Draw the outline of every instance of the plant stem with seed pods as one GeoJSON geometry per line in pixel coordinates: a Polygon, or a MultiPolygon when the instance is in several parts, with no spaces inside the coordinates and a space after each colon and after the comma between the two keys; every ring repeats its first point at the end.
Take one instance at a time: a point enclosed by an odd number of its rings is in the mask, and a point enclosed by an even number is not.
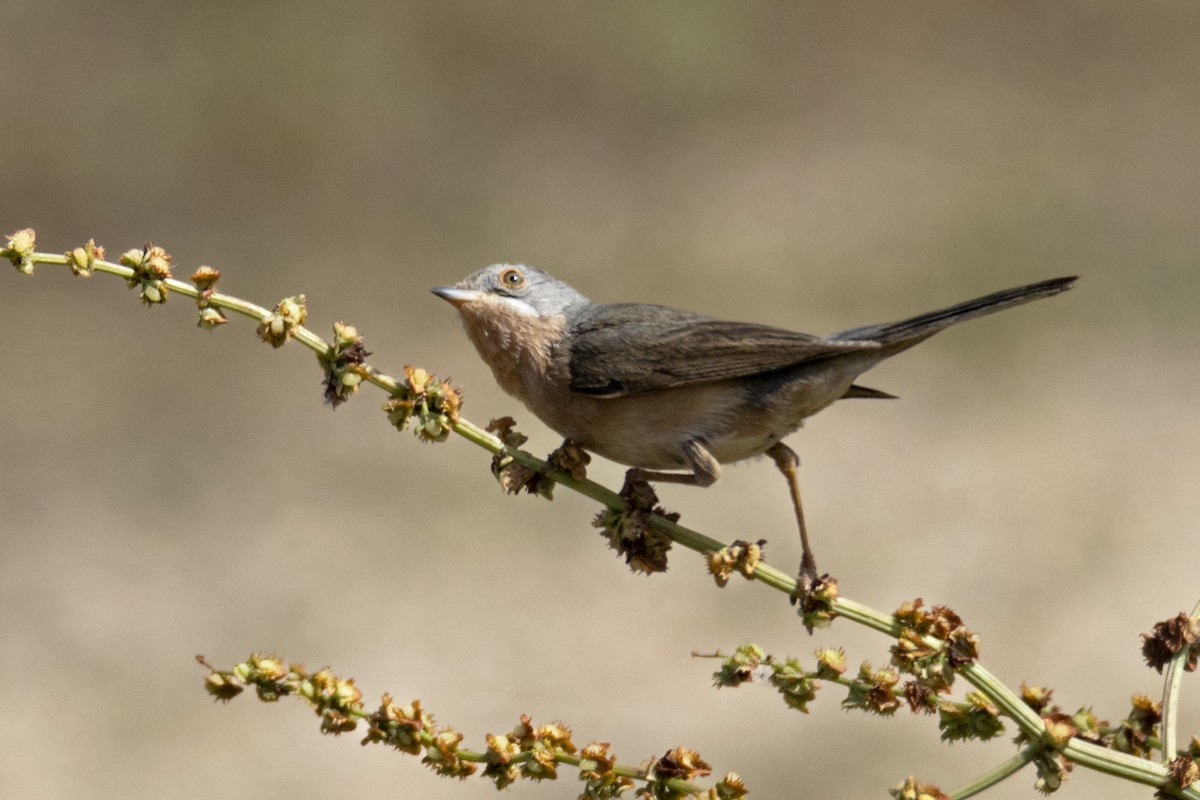
{"type": "MultiPolygon", "coordinates": [[[[508,446],[497,436],[462,418],[453,421],[449,427],[457,434],[493,454],[505,454],[522,465],[617,512],[629,509],[626,501],[619,493],[586,478],[580,479],[556,469],[546,461],[514,447],[508,446]]],[[[1071,762],[1142,784],[1161,787],[1167,779],[1166,767],[1149,759],[1136,757],[1072,737],[1059,751],[1071,762]]],[[[1044,742],[1048,733],[1043,719],[1013,691],[975,661],[958,667],[956,672],[985,696],[1033,742],[1044,742]]],[[[834,614],[892,637],[901,635],[902,626],[897,618],[840,596],[830,601],[834,614]]],[[[703,554],[723,549],[726,544],[656,514],[650,517],[650,525],[685,547],[703,554]]],[[[29,272],[34,264],[71,266],[71,254],[32,252],[32,230],[28,249],[17,249],[10,238],[9,247],[0,249],[0,256],[9,258],[23,272],[29,272]]],[[[204,301],[207,306],[227,310],[263,323],[274,313],[261,306],[230,295],[209,291],[204,301]]],[[[1039,746],[1034,744],[984,776],[961,788],[956,797],[970,796],[1014,772],[1030,760],[1029,751],[1039,746]]],[[[761,561],[753,567],[753,579],[789,596],[796,589],[796,579],[761,561]]],[[[1174,713],[1177,679],[1169,680],[1164,711],[1172,716],[1164,721],[1164,760],[1174,757],[1174,713]]],[[[354,370],[360,377],[393,395],[403,390],[403,383],[363,363],[354,370]]],[[[333,351],[332,345],[302,325],[296,325],[290,336],[319,355],[328,357],[333,351]]],[[[97,258],[88,268],[123,278],[133,285],[139,273],[131,267],[97,258]]],[[[171,292],[198,299],[202,291],[189,283],[170,277],[160,279],[171,292]]],[[[1175,792],[1182,797],[1200,800],[1200,789],[1195,785],[1175,792]]],[[[929,646],[940,646],[939,640],[926,637],[929,646]]]]}

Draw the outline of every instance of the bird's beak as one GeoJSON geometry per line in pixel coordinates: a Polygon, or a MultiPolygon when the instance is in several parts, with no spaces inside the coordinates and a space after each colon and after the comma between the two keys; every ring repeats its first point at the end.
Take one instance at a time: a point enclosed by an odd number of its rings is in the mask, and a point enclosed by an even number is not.
{"type": "Polygon", "coordinates": [[[486,294],[476,290],[466,289],[450,286],[439,286],[431,289],[431,292],[457,307],[469,302],[482,300],[486,294]]]}

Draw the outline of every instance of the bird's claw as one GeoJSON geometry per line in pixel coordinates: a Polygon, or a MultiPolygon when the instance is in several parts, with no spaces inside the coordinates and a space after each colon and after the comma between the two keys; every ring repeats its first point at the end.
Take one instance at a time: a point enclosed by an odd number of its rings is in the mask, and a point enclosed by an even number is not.
{"type": "Polygon", "coordinates": [[[838,595],[838,587],[837,580],[828,574],[815,575],[815,567],[810,570],[802,567],[797,579],[797,586],[790,595],[791,603],[797,607],[797,612],[803,620],[806,630],[811,634],[816,627],[826,628],[836,615],[835,605],[838,595]]]}
{"type": "Polygon", "coordinates": [[[627,471],[624,484],[619,494],[635,510],[652,511],[658,502],[657,496],[651,484],[647,479],[644,471],[637,468],[632,468],[627,471]]]}
{"type": "Polygon", "coordinates": [[[819,580],[814,557],[806,551],[803,555],[798,573],[796,586],[790,595],[791,605],[800,605],[802,609],[805,600],[812,595],[814,587],[820,582],[824,581],[828,576],[822,576],[819,580]]]}

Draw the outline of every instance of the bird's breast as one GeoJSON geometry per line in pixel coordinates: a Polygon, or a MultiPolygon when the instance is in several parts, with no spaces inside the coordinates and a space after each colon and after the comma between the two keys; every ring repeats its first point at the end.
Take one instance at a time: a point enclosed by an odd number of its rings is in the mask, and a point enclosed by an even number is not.
{"type": "Polygon", "coordinates": [[[546,392],[548,381],[554,380],[551,376],[555,347],[565,332],[566,322],[564,317],[539,317],[520,314],[497,304],[481,303],[479,309],[473,304],[463,304],[460,311],[468,336],[484,361],[492,370],[497,382],[503,390],[528,404],[546,392]]]}

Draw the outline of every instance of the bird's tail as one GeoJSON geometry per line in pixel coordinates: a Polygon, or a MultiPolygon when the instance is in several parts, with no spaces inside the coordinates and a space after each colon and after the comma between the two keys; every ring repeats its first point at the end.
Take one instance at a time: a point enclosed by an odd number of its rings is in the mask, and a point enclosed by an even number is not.
{"type": "Polygon", "coordinates": [[[994,293],[940,310],[919,315],[903,321],[867,326],[841,332],[830,338],[837,340],[863,340],[878,342],[890,355],[913,345],[952,325],[1034,300],[1058,294],[1071,288],[1078,276],[1056,278],[994,293]]]}

